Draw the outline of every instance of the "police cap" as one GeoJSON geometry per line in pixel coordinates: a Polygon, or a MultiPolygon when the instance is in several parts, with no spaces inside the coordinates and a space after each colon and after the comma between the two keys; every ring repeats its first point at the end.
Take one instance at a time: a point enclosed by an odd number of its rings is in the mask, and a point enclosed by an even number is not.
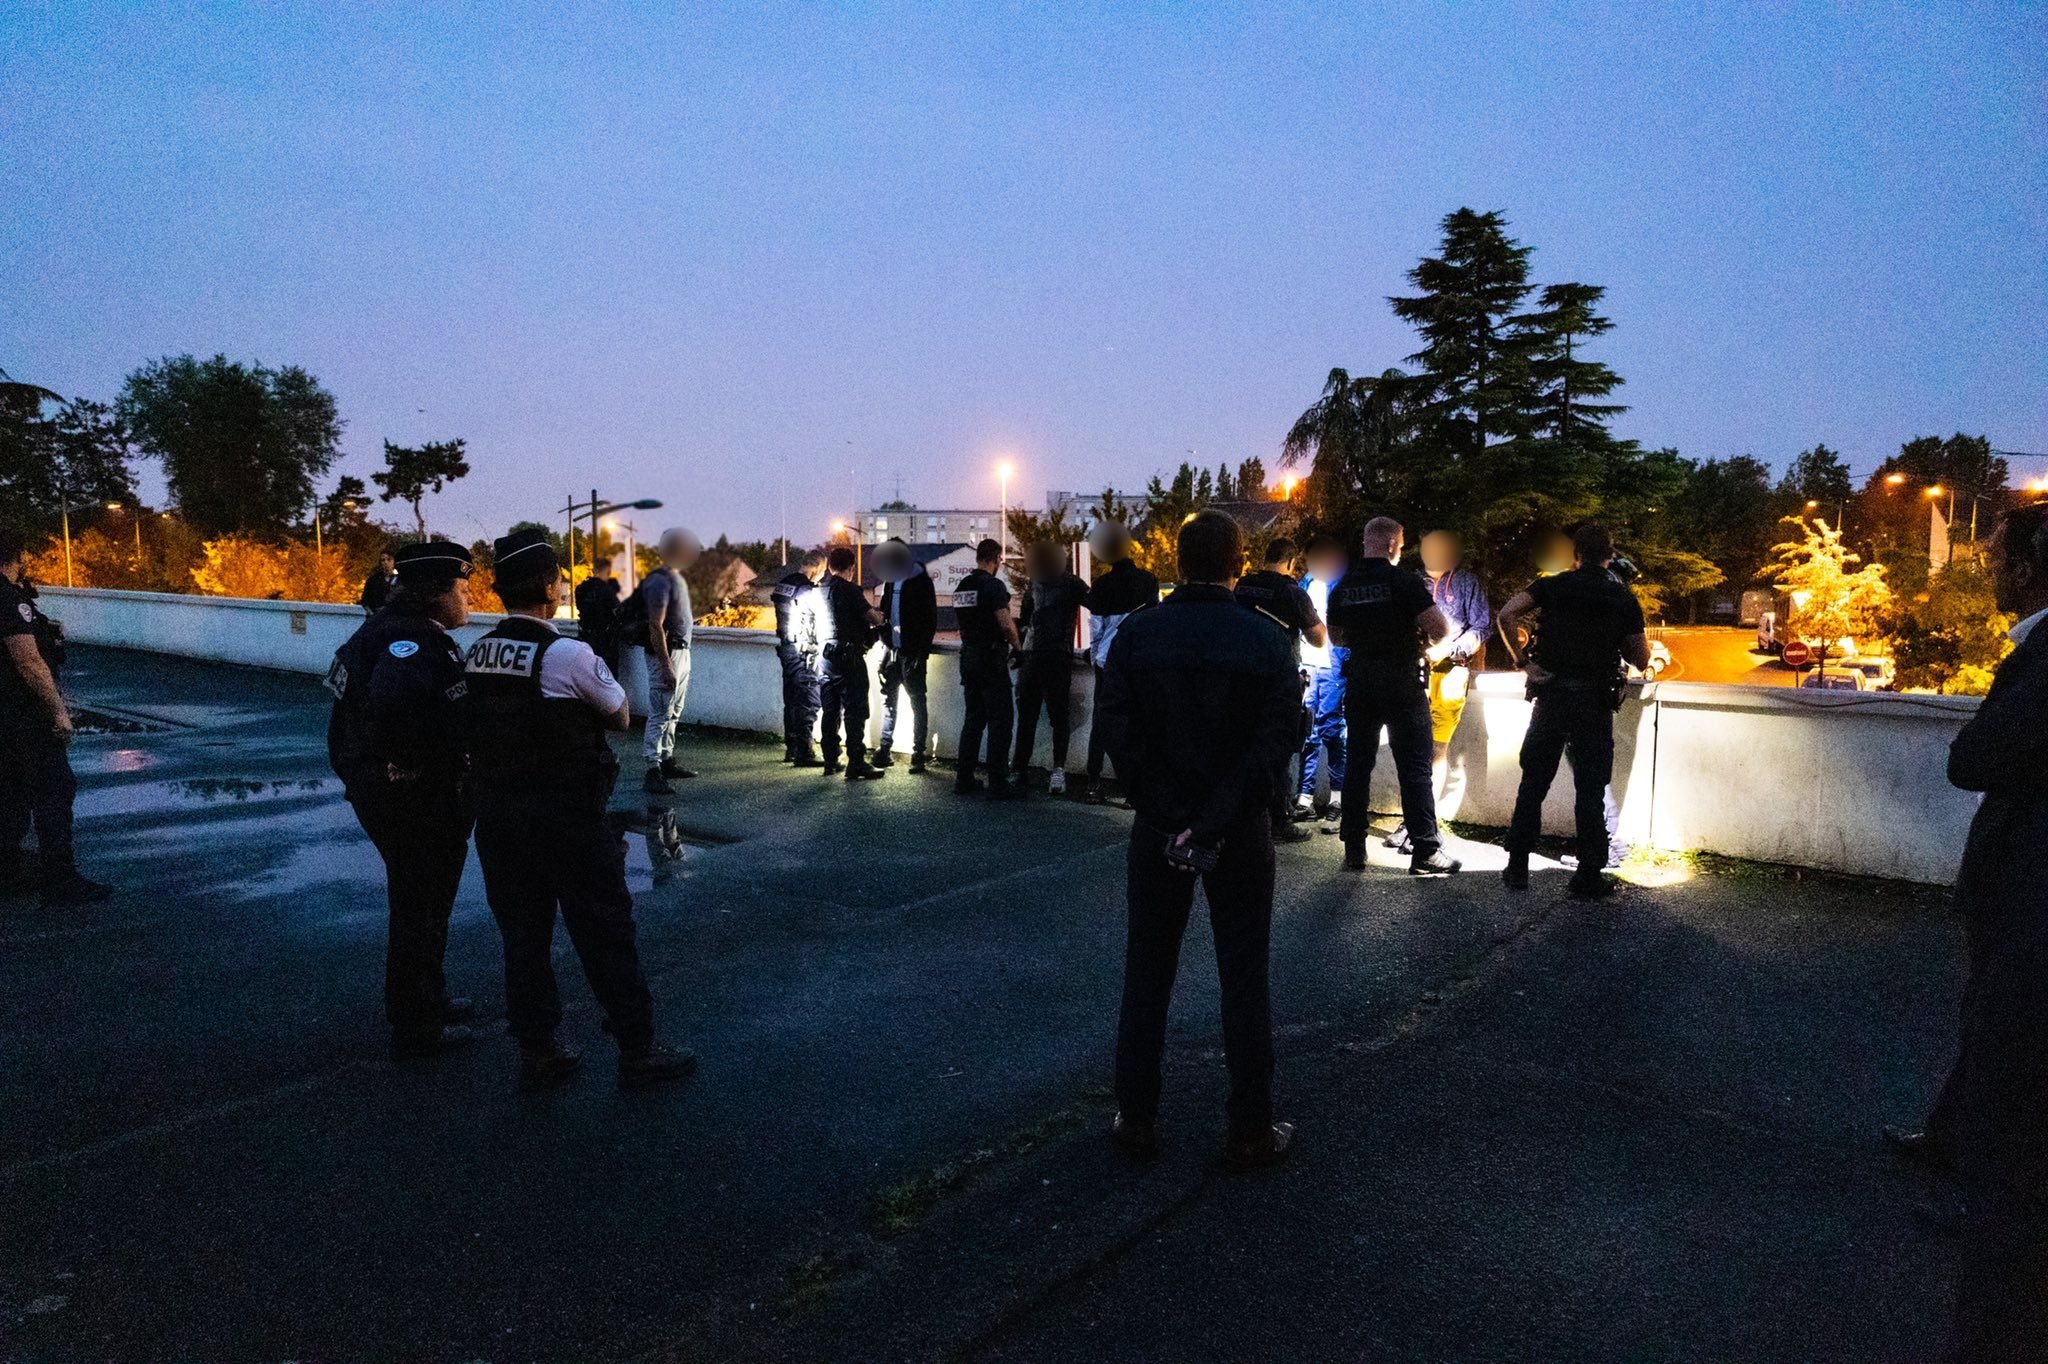
{"type": "Polygon", "coordinates": [[[451,583],[456,580],[469,578],[474,570],[471,552],[462,545],[448,541],[435,540],[399,546],[394,553],[395,566],[402,584],[424,586],[451,583]]]}
{"type": "Polygon", "coordinates": [[[494,572],[499,578],[544,578],[559,572],[559,560],[545,530],[539,527],[526,527],[496,539],[493,544],[494,572]]]}

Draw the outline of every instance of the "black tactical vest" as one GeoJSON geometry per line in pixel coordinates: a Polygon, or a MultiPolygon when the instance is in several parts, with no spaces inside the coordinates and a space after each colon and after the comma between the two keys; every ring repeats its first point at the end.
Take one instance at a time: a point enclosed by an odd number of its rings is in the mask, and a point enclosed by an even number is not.
{"type": "Polygon", "coordinates": [[[547,650],[562,642],[557,633],[537,620],[514,615],[472,645],[466,655],[470,745],[478,800],[486,803],[501,797],[585,796],[594,791],[607,798],[617,762],[607,742],[602,717],[582,699],[543,697],[541,690],[541,665],[547,650]]]}

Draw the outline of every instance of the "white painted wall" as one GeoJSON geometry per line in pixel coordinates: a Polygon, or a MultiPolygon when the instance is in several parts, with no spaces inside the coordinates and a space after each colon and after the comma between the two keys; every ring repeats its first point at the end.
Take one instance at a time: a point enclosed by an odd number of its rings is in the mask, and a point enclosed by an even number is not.
{"type": "MultiPolygon", "coordinates": [[[[1617,719],[1616,793],[1625,838],[1666,849],[1692,849],[1851,873],[1943,884],[1952,878],[1976,798],[1946,785],[1946,745],[1977,705],[1972,699],[1665,683],[1632,694],[1617,719]]],[[[45,587],[45,608],[78,641],[318,675],[363,617],[357,607],[45,587]]],[[[1476,679],[1452,752],[1442,812],[1449,817],[1496,828],[1507,824],[1519,779],[1518,754],[1529,711],[1518,674],[1487,674],[1476,679]]],[[[696,632],[686,721],[737,730],[780,733],[780,675],[772,633],[701,627],[696,632]]],[[[939,754],[953,757],[963,716],[956,654],[943,645],[929,665],[932,736],[939,754]]],[[[1093,691],[1092,671],[1076,667],[1069,768],[1079,771],[1085,758],[1093,691]]],[[[1561,775],[1545,807],[1545,828],[1556,834],[1570,831],[1569,775],[1561,775]]],[[[1388,756],[1381,752],[1373,780],[1373,808],[1391,813],[1399,807],[1388,756]]],[[[645,698],[645,669],[630,650],[621,677],[637,702],[645,698]]],[[[1050,761],[1050,727],[1040,721],[1036,761],[1050,761]]],[[[465,643],[497,622],[481,616],[457,634],[465,643]]],[[[870,742],[880,729],[879,695],[871,698],[870,742]]]]}

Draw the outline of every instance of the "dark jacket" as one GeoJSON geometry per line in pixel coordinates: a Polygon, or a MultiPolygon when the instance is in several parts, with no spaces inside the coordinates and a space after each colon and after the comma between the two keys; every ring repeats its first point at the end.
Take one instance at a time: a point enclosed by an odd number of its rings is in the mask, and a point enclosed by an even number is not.
{"type": "Polygon", "coordinates": [[[828,650],[851,649],[862,654],[872,645],[875,636],[868,618],[868,603],[861,589],[849,580],[829,574],[818,586],[822,596],[815,618],[822,646],[828,650]]]}
{"type": "Polygon", "coordinates": [[[396,574],[386,574],[379,568],[373,568],[366,580],[359,597],[359,603],[369,614],[375,614],[386,605],[396,584],[396,574]]]}
{"type": "Polygon", "coordinates": [[[607,650],[615,652],[617,643],[617,621],[620,599],[620,585],[616,579],[589,577],[577,586],[574,594],[580,635],[599,655],[609,657],[607,650]]]}
{"type": "Polygon", "coordinates": [[[1955,887],[1955,906],[1964,913],[1988,915],[2048,912],[2048,872],[2043,860],[2048,853],[2048,624],[2036,625],[2023,644],[2004,661],[1976,714],[1953,739],[1948,765],[1948,780],[1959,789],[1984,792],[1984,799],[1971,824],[1955,887]]]}
{"type": "Polygon", "coordinates": [[[938,609],[935,585],[928,572],[920,567],[901,584],[885,583],[881,589],[880,609],[884,619],[883,640],[888,640],[887,626],[895,596],[900,591],[902,595],[901,652],[910,655],[930,653],[937,628],[938,609]]]}
{"type": "Polygon", "coordinates": [[[1199,840],[1212,843],[1247,819],[1266,819],[1276,772],[1295,744],[1300,703],[1294,648],[1286,630],[1264,615],[1245,609],[1221,586],[1194,584],[1181,587],[1159,605],[1132,612],[1117,632],[1098,692],[1094,723],[1103,727],[1104,741],[1141,822],[1168,835],[1191,827],[1199,840]]]}
{"type": "Polygon", "coordinates": [[[460,785],[468,765],[461,706],[468,690],[462,654],[452,637],[431,619],[387,607],[366,621],[336,653],[325,684],[334,698],[328,736],[330,763],[352,800],[389,793],[388,766],[416,774],[420,787],[451,792],[460,785]]]}

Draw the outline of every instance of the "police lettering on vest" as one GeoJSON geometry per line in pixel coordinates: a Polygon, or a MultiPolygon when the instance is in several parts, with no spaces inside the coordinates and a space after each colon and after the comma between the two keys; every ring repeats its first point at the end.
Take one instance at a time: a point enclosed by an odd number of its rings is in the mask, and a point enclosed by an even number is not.
{"type": "Polygon", "coordinates": [[[542,691],[542,669],[549,650],[566,643],[550,626],[527,617],[511,616],[469,648],[464,664],[469,682],[469,724],[473,767],[479,779],[478,799],[606,799],[616,770],[616,760],[605,737],[603,717],[585,701],[572,697],[547,697],[542,691]]]}

